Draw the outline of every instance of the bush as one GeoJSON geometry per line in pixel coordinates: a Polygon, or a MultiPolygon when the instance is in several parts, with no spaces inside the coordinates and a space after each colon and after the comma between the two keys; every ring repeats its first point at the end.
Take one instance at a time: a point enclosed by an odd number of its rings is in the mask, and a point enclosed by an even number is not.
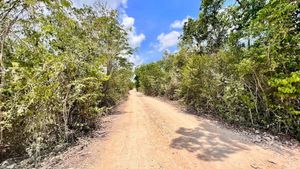
{"type": "Polygon", "coordinates": [[[0,44],[5,47],[1,51],[1,72],[0,105],[1,114],[0,119],[0,145],[1,149],[0,161],[10,157],[20,156],[26,154],[36,158],[43,152],[50,150],[58,144],[74,142],[77,137],[94,129],[97,118],[128,93],[130,80],[132,75],[132,65],[122,56],[126,54],[130,55],[131,51],[127,41],[127,34],[118,21],[117,13],[106,9],[100,5],[96,11],[90,7],[78,9],[72,7],[70,1],[34,1],[14,2],[1,2],[1,7],[6,14],[0,27],[9,31],[2,35],[0,44]]]}
{"type": "Polygon", "coordinates": [[[272,132],[289,134],[300,140],[300,60],[299,35],[299,2],[286,0],[282,1],[277,0],[263,1],[242,1],[221,11],[223,1],[203,1],[198,19],[190,19],[185,23],[181,39],[179,52],[165,56],[161,61],[142,66],[135,71],[139,78],[141,87],[146,94],[155,95],[164,95],[171,98],[183,99],[187,105],[192,107],[200,113],[212,113],[236,124],[268,130],[272,132]]]}

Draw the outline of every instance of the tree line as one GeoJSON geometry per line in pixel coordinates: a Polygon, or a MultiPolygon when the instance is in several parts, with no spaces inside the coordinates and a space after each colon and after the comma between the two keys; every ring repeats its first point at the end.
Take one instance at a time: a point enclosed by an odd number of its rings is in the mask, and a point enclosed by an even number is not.
{"type": "Polygon", "coordinates": [[[77,137],[89,132],[96,127],[96,121],[98,117],[106,112],[124,96],[128,93],[132,75],[132,64],[126,59],[133,51],[128,43],[126,31],[119,22],[118,14],[115,10],[110,10],[104,5],[99,3],[94,8],[87,6],[80,8],[75,8],[69,0],[60,0],[56,1],[46,0],[5,0],[0,2],[0,86],[0,161],[8,158],[27,155],[36,159],[46,151],[55,149],[59,145],[74,142],[77,137]]]}
{"type": "Polygon", "coordinates": [[[204,113],[213,114],[220,117],[230,123],[250,127],[266,130],[275,133],[288,134],[300,140],[300,9],[300,1],[290,0],[237,0],[234,5],[224,6],[224,0],[202,0],[198,18],[194,19],[190,18],[184,25],[178,46],[180,51],[173,53],[165,52],[162,60],[141,66],[136,69],[136,86],[146,94],[155,96],[159,95],[174,99],[181,99],[190,107],[196,110],[199,114],[204,113]]]}

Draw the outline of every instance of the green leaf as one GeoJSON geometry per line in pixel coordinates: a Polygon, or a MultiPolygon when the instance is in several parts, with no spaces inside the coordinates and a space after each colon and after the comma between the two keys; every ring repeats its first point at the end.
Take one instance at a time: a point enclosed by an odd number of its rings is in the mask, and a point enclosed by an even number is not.
{"type": "Polygon", "coordinates": [[[300,115],[300,111],[294,110],[295,111],[290,111],[290,114],[295,115],[300,115]]]}
{"type": "Polygon", "coordinates": [[[65,7],[70,7],[71,6],[71,2],[68,0],[61,0],[61,4],[65,7]]]}
{"type": "Polygon", "coordinates": [[[37,2],[37,0],[27,0],[23,1],[26,2],[24,3],[30,6],[32,6],[36,4],[37,2]]]}

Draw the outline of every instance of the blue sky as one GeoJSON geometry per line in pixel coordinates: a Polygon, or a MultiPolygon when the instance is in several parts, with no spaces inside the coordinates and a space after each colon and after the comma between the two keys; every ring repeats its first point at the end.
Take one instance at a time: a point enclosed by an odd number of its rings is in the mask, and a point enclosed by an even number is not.
{"type": "MultiPolygon", "coordinates": [[[[199,0],[101,0],[107,3],[110,8],[117,9],[120,11],[120,22],[128,29],[129,35],[129,41],[131,46],[138,49],[135,55],[130,58],[135,64],[139,64],[153,62],[161,59],[163,51],[167,50],[173,53],[177,48],[178,38],[182,31],[182,27],[184,22],[188,17],[197,18],[201,1],[199,0]]],[[[73,0],[74,5],[79,6],[83,4],[91,5],[97,0],[73,0]]]]}
{"type": "Polygon", "coordinates": [[[177,20],[177,24],[188,17],[197,17],[199,11],[200,1],[198,0],[150,0],[146,1],[136,0],[128,0],[128,6],[126,10],[128,16],[132,16],[135,20],[135,25],[137,32],[145,34],[146,38],[142,43],[137,53],[141,57],[145,63],[161,59],[163,50],[168,50],[172,51],[176,50],[176,45],[178,41],[178,36],[181,32],[181,24],[175,25],[174,24],[177,20]]]}

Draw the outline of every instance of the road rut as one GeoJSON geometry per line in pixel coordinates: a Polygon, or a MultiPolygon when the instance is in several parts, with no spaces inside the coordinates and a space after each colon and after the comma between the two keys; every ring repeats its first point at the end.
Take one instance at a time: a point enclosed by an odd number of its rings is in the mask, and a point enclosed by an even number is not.
{"type": "Polygon", "coordinates": [[[299,149],[292,150],[283,148],[279,150],[271,147],[267,148],[253,143],[245,136],[237,132],[225,128],[213,121],[182,112],[178,107],[155,98],[146,96],[136,91],[131,91],[128,100],[121,104],[117,109],[119,113],[110,117],[111,119],[108,135],[88,145],[85,151],[90,152],[85,157],[75,155],[63,163],[63,165],[56,168],[113,169],[216,169],[263,169],[267,168],[274,169],[300,169],[300,156],[299,149]]]}

